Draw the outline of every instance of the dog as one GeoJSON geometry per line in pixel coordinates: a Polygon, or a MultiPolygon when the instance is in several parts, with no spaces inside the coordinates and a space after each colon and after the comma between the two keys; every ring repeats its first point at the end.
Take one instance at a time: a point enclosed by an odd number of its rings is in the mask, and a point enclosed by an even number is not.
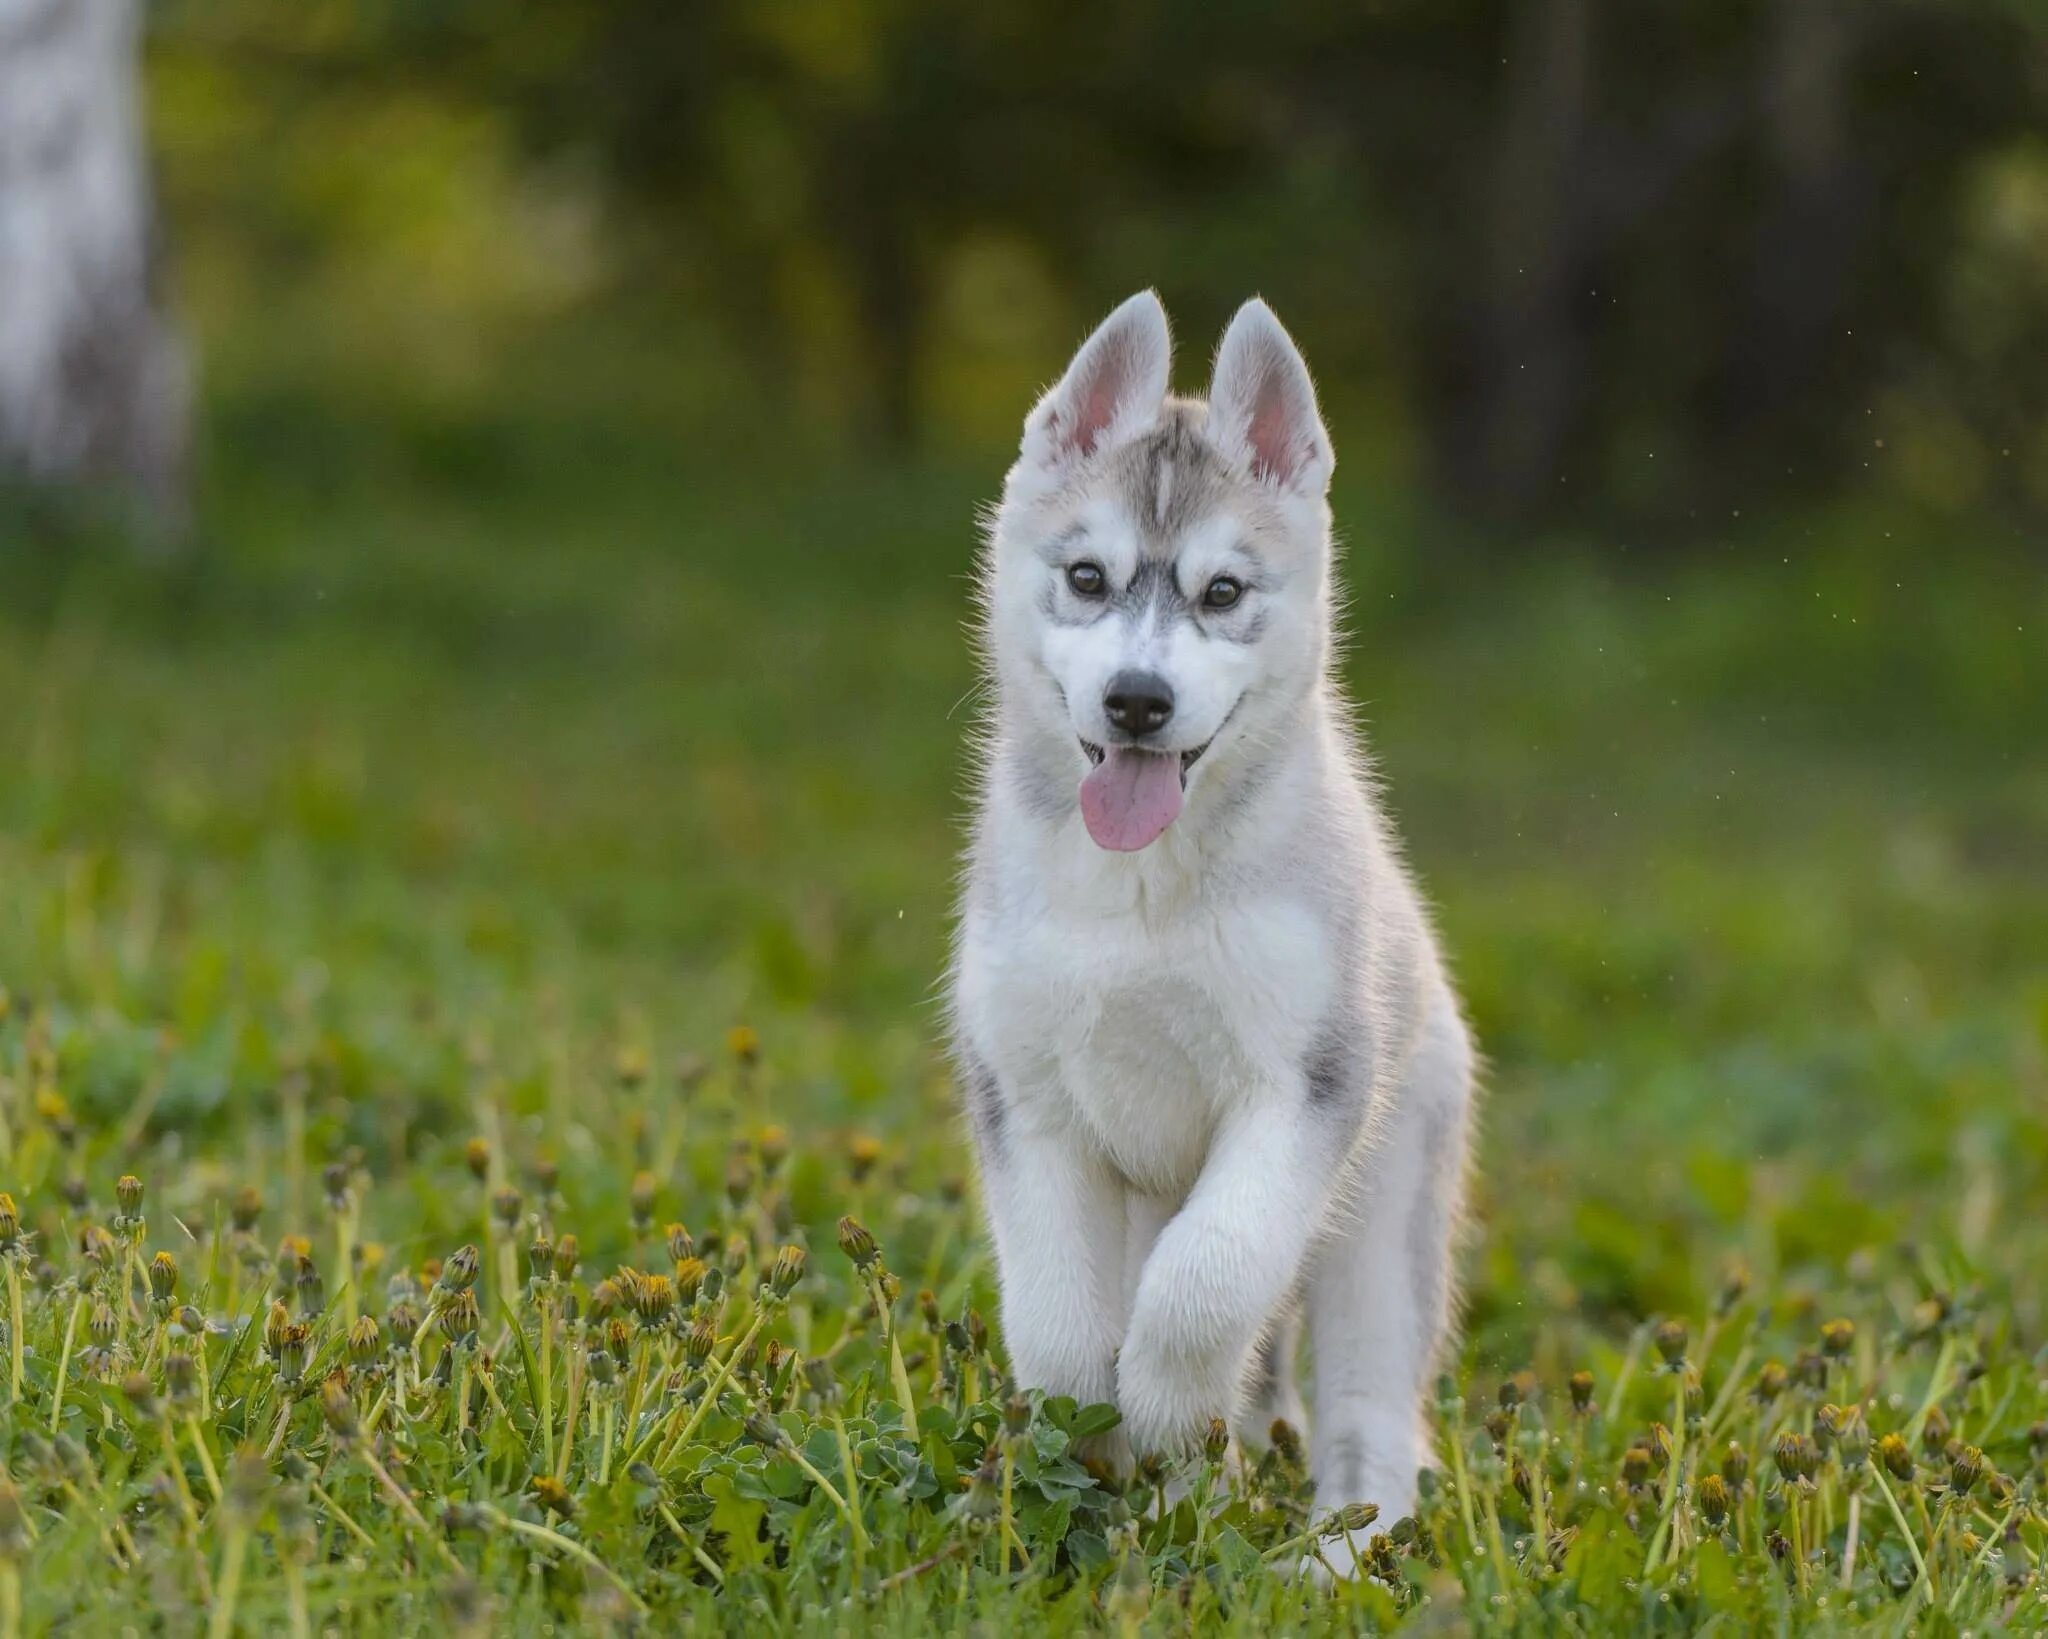
{"type": "Polygon", "coordinates": [[[1255,1448],[1277,1418],[1304,1425],[1294,1359],[1303,1317],[1313,1352],[1310,1461],[1319,1509],[1374,1503],[1382,1528],[1411,1512],[1429,1438],[1425,1396],[1456,1305],[1453,1269],[1474,1100],[1475,1051],[1417,887],[1401,860],[1336,678],[1329,440],[1304,358],[1264,301],[1246,302],[1222,336],[1206,401],[1171,396],[1169,321],[1156,293],[1140,292],[1111,313],[1025,420],[1019,453],[983,530],[979,638],[989,697],[949,983],[951,1035],[997,1257],[1003,1329],[1018,1386],[1119,1408],[1116,1459],[1193,1453],[1219,1420],[1255,1448]]]}

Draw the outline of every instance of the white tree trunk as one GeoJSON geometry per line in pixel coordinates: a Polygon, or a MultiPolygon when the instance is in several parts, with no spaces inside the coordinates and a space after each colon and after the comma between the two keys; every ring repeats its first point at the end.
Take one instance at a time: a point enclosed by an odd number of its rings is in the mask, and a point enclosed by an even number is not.
{"type": "Polygon", "coordinates": [[[43,481],[105,480],[125,485],[160,516],[178,511],[185,465],[188,375],[183,349],[156,304],[150,193],[139,114],[136,0],[0,0],[0,468],[43,481]]]}

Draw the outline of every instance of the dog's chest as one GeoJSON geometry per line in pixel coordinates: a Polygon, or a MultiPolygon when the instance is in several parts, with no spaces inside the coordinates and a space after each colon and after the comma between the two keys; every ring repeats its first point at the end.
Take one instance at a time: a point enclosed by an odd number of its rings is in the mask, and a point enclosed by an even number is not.
{"type": "Polygon", "coordinates": [[[1163,912],[1156,905],[1105,911],[1096,901],[1069,908],[1054,900],[1027,925],[1004,928],[993,941],[983,1008],[1005,1079],[1036,1118],[1075,1123],[1138,1186],[1167,1195],[1184,1192],[1199,1171],[1224,1114],[1249,1102],[1296,1097],[1303,1058],[1328,1007],[1332,984],[1323,929],[1307,907],[1281,901],[1220,909],[1192,901],[1163,912]]]}

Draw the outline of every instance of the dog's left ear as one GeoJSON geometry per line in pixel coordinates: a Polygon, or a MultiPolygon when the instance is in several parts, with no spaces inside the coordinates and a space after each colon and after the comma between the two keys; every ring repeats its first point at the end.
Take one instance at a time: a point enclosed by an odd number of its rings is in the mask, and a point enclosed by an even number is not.
{"type": "Polygon", "coordinates": [[[1210,389],[1209,435],[1226,453],[1243,463],[1256,477],[1307,497],[1325,493],[1334,467],[1334,453],[1318,409],[1313,383],[1301,354],[1269,306],[1259,298],[1247,301],[1231,320],[1219,346],[1210,389]]]}

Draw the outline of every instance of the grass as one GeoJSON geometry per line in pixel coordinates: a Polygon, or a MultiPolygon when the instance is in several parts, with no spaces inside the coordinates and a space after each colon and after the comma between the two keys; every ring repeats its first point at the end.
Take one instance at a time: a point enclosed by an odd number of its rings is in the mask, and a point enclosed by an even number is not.
{"type": "Polygon", "coordinates": [[[1439,1397],[1439,1453],[1418,1519],[1360,1528],[1365,1574],[1332,1593],[1290,1574],[1305,1553],[1349,1555],[1311,1508],[1293,1443],[1110,1484],[1076,1459],[1105,1409],[1014,1402],[929,996],[943,953],[970,673],[960,638],[970,509],[989,473],[828,471],[791,488],[685,474],[645,431],[532,411],[373,435],[304,406],[225,397],[199,552],[182,564],[139,566],[21,508],[0,554],[0,1184],[9,1291],[0,1631],[550,1631],[631,1621],[738,1629],[1334,1629],[2028,1631],[2045,1626],[2048,1226],[2048,783],[2039,566],[1979,531],[1861,512],[1740,527],[1725,550],[1668,563],[1550,543],[1504,559],[1347,491],[1353,682],[1493,1064],[1463,1346],[1439,1397]]]}

